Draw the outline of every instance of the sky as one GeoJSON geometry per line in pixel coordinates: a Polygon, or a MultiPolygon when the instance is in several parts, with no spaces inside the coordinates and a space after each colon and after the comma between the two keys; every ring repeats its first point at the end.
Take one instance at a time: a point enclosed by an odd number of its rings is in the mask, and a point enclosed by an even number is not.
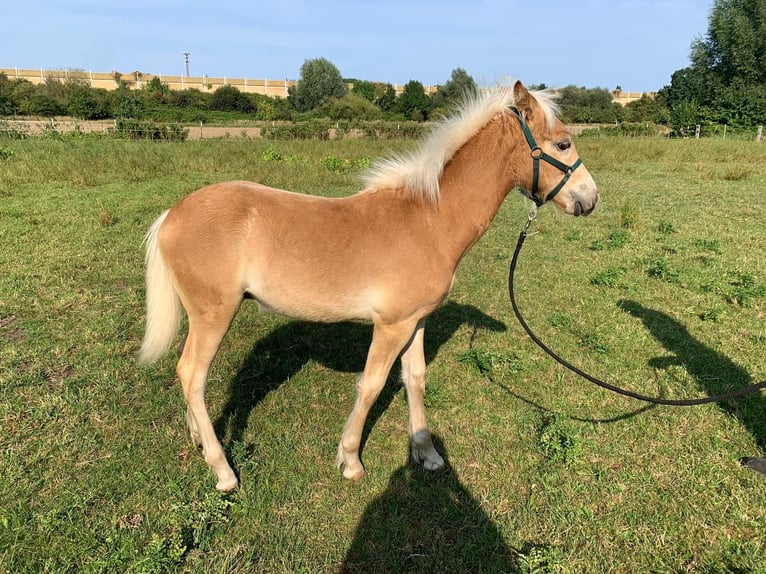
{"type": "Polygon", "coordinates": [[[705,35],[713,0],[376,0],[372,1],[246,0],[4,0],[0,9],[0,68],[62,69],[73,68],[85,71],[185,75],[184,52],[189,52],[190,75],[235,78],[300,79],[300,67],[307,59],[326,58],[338,68],[343,77],[402,84],[414,79],[427,86],[446,83],[455,68],[462,68],[483,86],[512,78],[556,88],[569,85],[635,92],[655,91],[670,83],[672,72],[688,66],[691,41],[705,35]]]}

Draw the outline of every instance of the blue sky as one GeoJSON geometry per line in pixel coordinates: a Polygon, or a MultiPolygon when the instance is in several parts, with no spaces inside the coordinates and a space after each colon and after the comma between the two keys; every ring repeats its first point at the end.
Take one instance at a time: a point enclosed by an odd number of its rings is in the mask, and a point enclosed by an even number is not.
{"type": "Polygon", "coordinates": [[[613,89],[619,85],[624,91],[655,91],[669,83],[672,72],[688,65],[691,41],[707,32],[707,19],[713,0],[479,0],[475,1],[437,0],[316,1],[300,0],[249,1],[109,0],[5,0],[0,8],[0,67],[61,69],[69,67],[100,72],[120,71],[175,75],[184,73],[184,51],[190,51],[190,74],[195,75],[280,79],[298,79],[303,61],[324,56],[337,66],[344,77],[403,84],[413,79],[428,85],[444,83],[454,68],[462,67],[482,85],[513,77],[528,83],[544,83],[555,88],[570,85],[613,89]]]}

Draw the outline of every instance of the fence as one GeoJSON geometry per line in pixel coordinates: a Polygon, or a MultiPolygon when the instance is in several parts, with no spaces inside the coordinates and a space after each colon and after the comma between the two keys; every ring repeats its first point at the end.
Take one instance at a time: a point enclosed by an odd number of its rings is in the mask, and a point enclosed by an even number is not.
{"type": "Polygon", "coordinates": [[[698,139],[701,137],[716,137],[724,139],[729,138],[743,140],[754,140],[759,143],[763,138],[763,126],[757,126],[754,131],[753,128],[730,128],[725,124],[711,124],[707,125],[699,124],[678,129],[674,135],[681,137],[693,138],[698,139]]]}

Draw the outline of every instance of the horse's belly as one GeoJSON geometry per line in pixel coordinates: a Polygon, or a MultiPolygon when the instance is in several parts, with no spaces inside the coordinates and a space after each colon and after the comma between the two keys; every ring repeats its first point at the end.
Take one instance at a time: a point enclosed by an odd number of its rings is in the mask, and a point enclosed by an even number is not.
{"type": "Polygon", "coordinates": [[[374,294],[334,292],[328,292],[320,288],[294,284],[279,287],[269,288],[262,286],[251,285],[246,289],[247,297],[255,301],[259,308],[265,311],[277,313],[304,320],[324,322],[335,322],[347,320],[367,320],[372,318],[375,307],[375,298],[374,294]]]}

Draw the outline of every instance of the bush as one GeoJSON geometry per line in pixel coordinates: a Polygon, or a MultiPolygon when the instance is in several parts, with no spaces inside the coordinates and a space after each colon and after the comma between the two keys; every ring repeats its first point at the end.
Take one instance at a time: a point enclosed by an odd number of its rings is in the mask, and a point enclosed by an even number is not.
{"type": "Polygon", "coordinates": [[[325,100],[319,107],[314,110],[314,115],[328,117],[334,120],[374,120],[382,118],[382,111],[377,106],[360,95],[352,93],[348,93],[341,98],[330,98],[325,100]]]}

